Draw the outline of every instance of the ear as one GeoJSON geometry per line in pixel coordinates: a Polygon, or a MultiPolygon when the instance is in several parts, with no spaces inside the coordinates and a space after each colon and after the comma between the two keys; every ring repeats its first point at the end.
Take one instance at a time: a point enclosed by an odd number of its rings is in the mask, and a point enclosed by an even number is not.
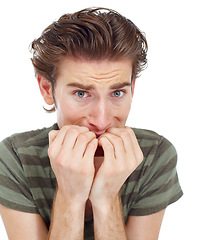
{"type": "Polygon", "coordinates": [[[135,78],[132,82],[131,91],[132,89],[132,98],[134,94],[135,82],[136,84],[136,80],[135,78]]]}
{"type": "Polygon", "coordinates": [[[40,90],[41,93],[43,97],[45,102],[49,105],[53,105],[54,103],[53,95],[52,92],[52,88],[51,84],[48,80],[43,77],[39,75],[37,75],[37,79],[40,90]]]}

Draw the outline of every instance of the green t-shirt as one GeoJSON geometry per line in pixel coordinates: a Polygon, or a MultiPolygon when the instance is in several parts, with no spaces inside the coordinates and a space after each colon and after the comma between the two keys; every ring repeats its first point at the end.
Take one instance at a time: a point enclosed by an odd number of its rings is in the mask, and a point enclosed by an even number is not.
{"type": "MultiPolygon", "coordinates": [[[[54,195],[56,188],[56,177],[51,167],[47,152],[49,144],[48,133],[53,129],[59,129],[56,123],[52,127],[13,135],[0,143],[0,204],[15,210],[31,213],[37,213],[41,215],[49,230],[54,195]]],[[[128,216],[140,216],[152,214],[160,211],[164,209],[170,204],[178,200],[183,195],[179,182],[176,169],[177,159],[176,150],[168,140],[154,132],[147,130],[133,128],[139,143],[144,155],[144,160],[126,180],[121,189],[121,196],[123,208],[123,215],[126,224],[128,216]]],[[[93,219],[85,219],[85,239],[93,239],[93,219]]]]}

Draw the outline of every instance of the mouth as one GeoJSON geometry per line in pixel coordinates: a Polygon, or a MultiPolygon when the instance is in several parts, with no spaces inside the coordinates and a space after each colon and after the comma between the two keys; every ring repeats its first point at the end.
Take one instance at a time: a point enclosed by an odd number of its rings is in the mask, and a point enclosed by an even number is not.
{"type": "Polygon", "coordinates": [[[95,153],[95,156],[102,156],[103,157],[104,156],[104,152],[102,147],[100,146],[98,146],[95,153]]]}
{"type": "Polygon", "coordinates": [[[97,132],[99,133],[94,132],[96,136],[96,139],[98,139],[101,135],[105,133],[105,131],[101,132],[97,132]]]}

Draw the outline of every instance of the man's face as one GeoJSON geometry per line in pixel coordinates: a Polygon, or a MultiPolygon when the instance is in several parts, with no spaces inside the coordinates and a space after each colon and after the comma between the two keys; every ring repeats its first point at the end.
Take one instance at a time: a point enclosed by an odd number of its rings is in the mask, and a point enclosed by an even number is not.
{"type": "Polygon", "coordinates": [[[55,86],[54,97],[56,102],[57,118],[59,128],[61,128],[65,125],[76,125],[88,127],[90,131],[92,131],[98,136],[102,134],[110,127],[115,127],[120,128],[124,127],[130,110],[132,99],[132,93],[134,86],[134,82],[131,84],[132,65],[130,60],[110,61],[80,61],[73,58],[69,58],[65,57],[62,61],[59,67],[59,71],[55,86]]]}

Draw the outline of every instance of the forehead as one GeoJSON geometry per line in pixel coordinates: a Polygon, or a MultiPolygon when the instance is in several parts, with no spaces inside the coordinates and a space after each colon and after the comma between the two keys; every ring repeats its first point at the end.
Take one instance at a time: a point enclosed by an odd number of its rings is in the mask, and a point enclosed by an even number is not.
{"type": "Polygon", "coordinates": [[[70,84],[73,82],[78,82],[88,84],[107,84],[125,82],[123,81],[131,82],[132,70],[132,63],[130,59],[125,59],[114,61],[107,60],[99,61],[94,61],[78,60],[74,58],[66,57],[60,62],[57,80],[65,84],[70,84]]]}

